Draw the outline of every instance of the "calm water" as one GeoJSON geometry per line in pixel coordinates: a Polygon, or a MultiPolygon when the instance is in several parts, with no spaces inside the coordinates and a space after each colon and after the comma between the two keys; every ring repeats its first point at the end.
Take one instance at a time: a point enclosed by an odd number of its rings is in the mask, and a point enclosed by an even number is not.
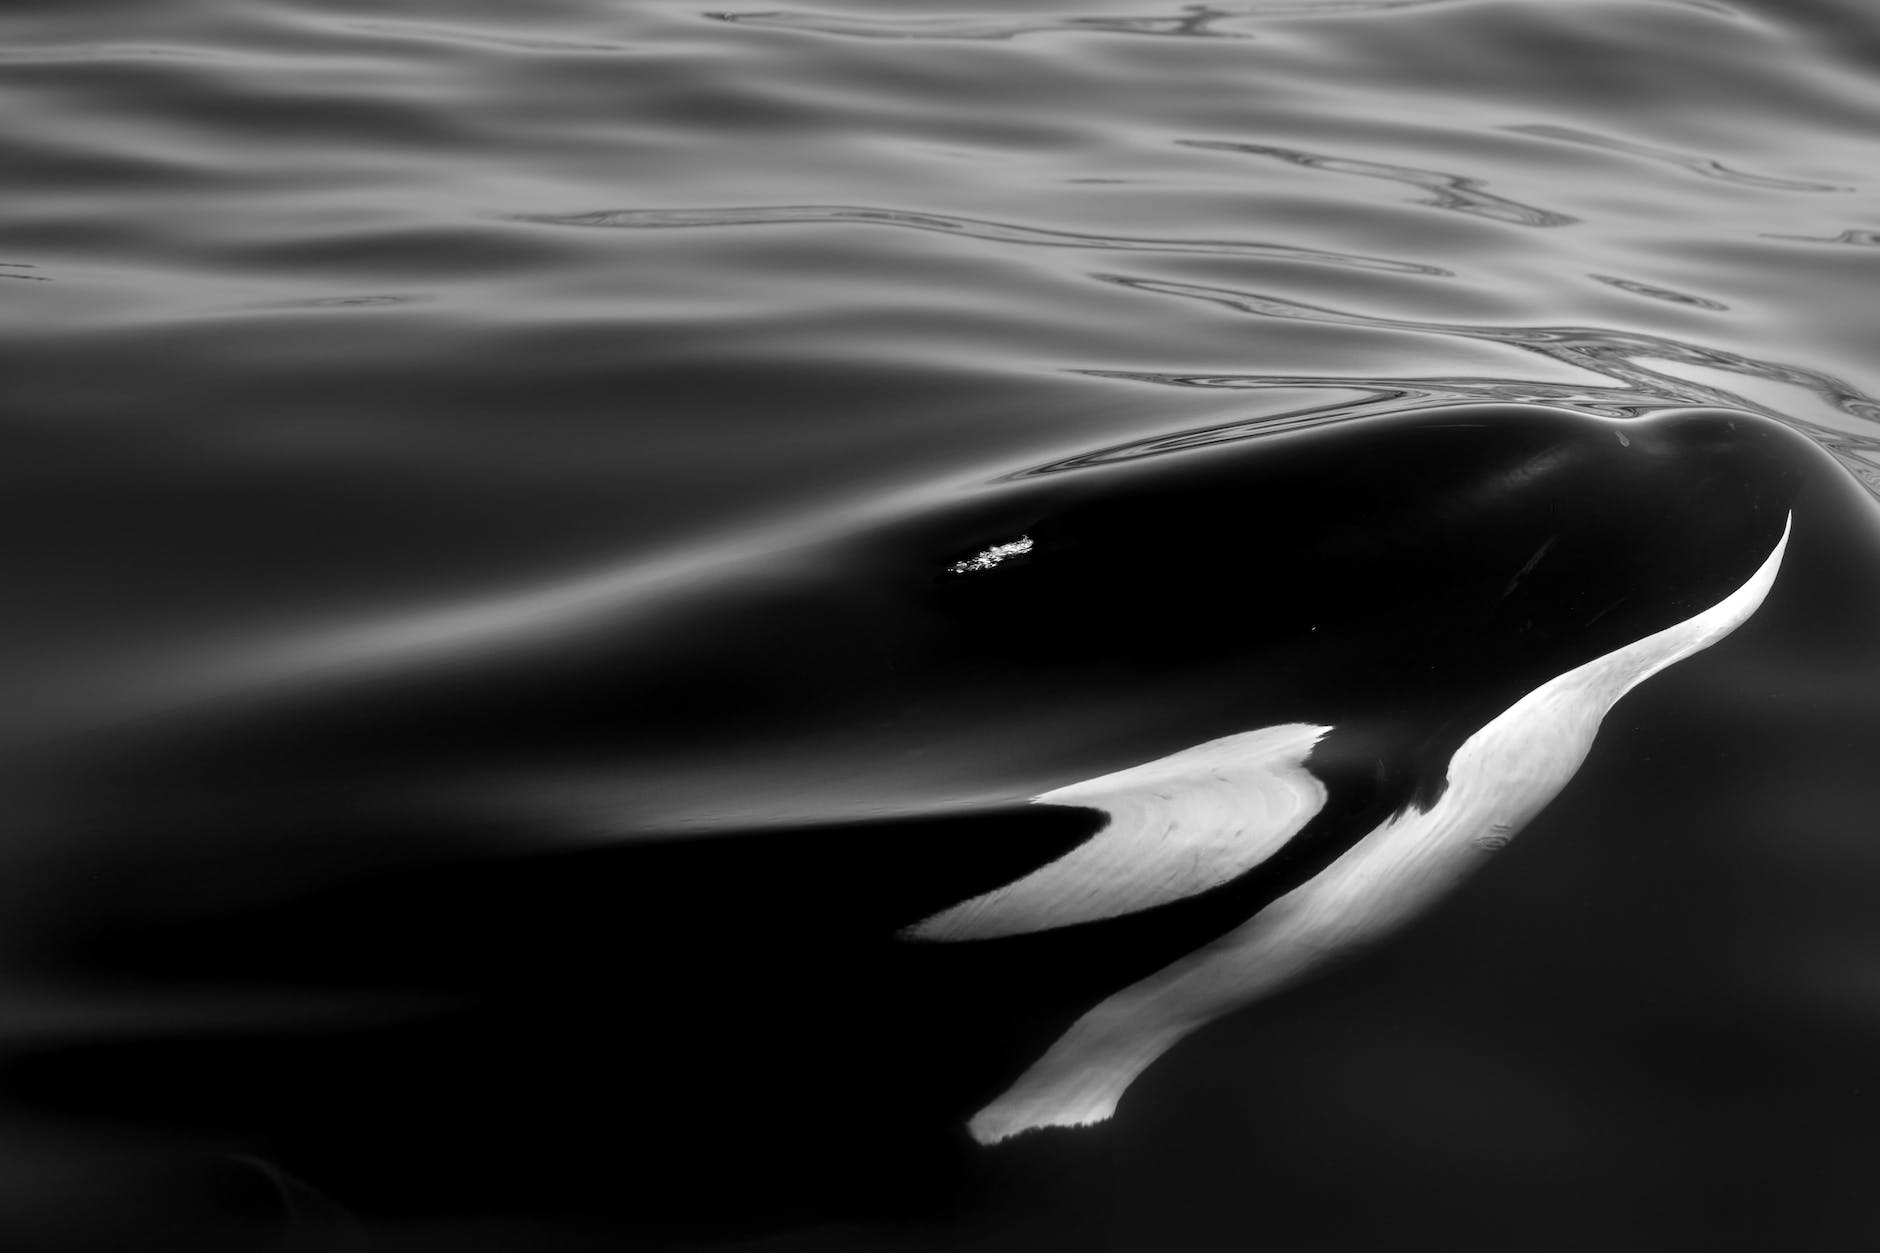
{"type": "MultiPolygon", "coordinates": [[[[1880,730],[1880,343],[1880,20],[1857,0],[1630,0],[1563,6],[1505,0],[1302,0],[1244,7],[962,3],[714,10],[683,3],[24,2],[0,18],[0,301],[8,601],[0,666],[13,812],[0,936],[11,1112],[0,1124],[0,1230],[9,1249],[743,1248],[1852,1249],[1880,1242],[1869,1193],[1880,1155],[1880,788],[1870,769],[1880,730]],[[1145,1079],[1112,1129],[994,1157],[818,1129],[809,1096],[776,1114],[750,1102],[799,1078],[698,1093],[710,1136],[675,1146],[655,1073],[612,1061],[618,1039],[662,1031],[654,967],[691,961],[656,928],[608,930],[646,874],[609,868],[462,884],[468,858],[609,847],[625,836],[971,814],[1107,768],[1207,703],[1196,689],[1011,721],[949,705],[950,747],[917,759],[834,716],[752,726],[711,686],[667,694],[656,726],[638,699],[612,704],[594,639],[629,624],[633,656],[702,652],[732,692],[769,674],[774,643],[739,590],[763,570],[826,573],[911,517],[1010,484],[1247,454],[1263,440],[1425,407],[1538,403],[1611,419],[1694,405],[1751,411],[1816,444],[1793,593],[1735,650],[1631,697],[1576,783],[1496,866],[1402,944],[1198,1035],[1145,1079]],[[476,676],[520,650],[530,697],[454,713],[399,675],[476,676]],[[594,1006],[625,1001],[644,1025],[602,1030],[594,1006]],[[436,764],[411,747],[450,722],[436,764]],[[293,737],[358,696],[314,741],[293,737]]],[[[764,1008],[714,1032],[762,1036],[804,1021],[784,995],[736,989],[723,999],[764,1008]]],[[[902,1072],[871,1098],[887,1109],[929,1080],[902,1072]]],[[[806,669],[790,709],[824,700],[806,669]]]]}

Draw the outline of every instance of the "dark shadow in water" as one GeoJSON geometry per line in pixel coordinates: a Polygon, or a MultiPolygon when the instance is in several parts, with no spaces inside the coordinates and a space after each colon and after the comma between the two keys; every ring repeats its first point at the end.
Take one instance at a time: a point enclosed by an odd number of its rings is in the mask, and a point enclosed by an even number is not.
{"type": "Polygon", "coordinates": [[[510,214],[506,220],[553,226],[629,229],[653,229],[794,224],[856,224],[894,226],[941,233],[990,242],[1038,246],[1242,257],[1303,262],[1385,272],[1448,277],[1453,272],[1425,264],[1267,242],[1169,239],[1096,235],[1032,227],[937,213],[842,205],[786,205],[677,209],[617,209],[565,214],[510,214]]]}
{"type": "Polygon", "coordinates": [[[1392,181],[1429,191],[1431,198],[1414,202],[1511,224],[1535,227],[1558,227],[1576,223],[1579,219],[1565,214],[1525,204],[1483,191],[1480,179],[1413,167],[1333,156],[1277,146],[1225,141],[1179,140],[1182,147],[1273,157],[1303,167],[1392,181]]]}
{"type": "Polygon", "coordinates": [[[1005,40],[1033,33],[1064,32],[1247,39],[1254,37],[1245,31],[1216,29],[1222,21],[1359,14],[1427,6],[1453,0],[1329,0],[1325,3],[1285,3],[1242,9],[1217,9],[1201,4],[1183,5],[1176,14],[1140,16],[1069,16],[1050,18],[953,17],[877,18],[800,11],[714,12],[704,15],[715,20],[849,37],[885,39],[1005,40]]]}
{"type": "Polygon", "coordinates": [[[1844,186],[1746,173],[1732,169],[1713,159],[1603,135],[1576,127],[1550,124],[1525,124],[1505,128],[1510,132],[1585,146],[1669,164],[1708,178],[1747,187],[1798,192],[1845,192],[1854,190],[1844,186]]]}

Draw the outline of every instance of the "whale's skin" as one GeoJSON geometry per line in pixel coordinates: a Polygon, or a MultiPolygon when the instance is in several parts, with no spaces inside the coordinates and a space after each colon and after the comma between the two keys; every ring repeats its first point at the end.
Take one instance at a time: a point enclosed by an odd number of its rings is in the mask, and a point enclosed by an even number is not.
{"type": "MultiPolygon", "coordinates": [[[[81,872],[35,885],[40,945],[89,979],[174,987],[338,994],[317,1022],[170,1021],[164,1042],[108,1032],[54,1042],[15,1068],[40,1101],[259,1139],[276,1161],[339,1195],[415,1205],[566,1194],[642,1212],[710,1213],[735,1188],[741,1212],[792,1221],[964,1185],[981,1154],[962,1129],[1094,1004],[1231,933],[1399,814],[1440,804],[1455,753],[1498,713],[1555,678],[1704,611],[1752,576],[1795,516],[1789,566],[1805,557],[1811,504],[1847,479],[1814,445],[1773,422],[1728,411],[1682,411],[1623,421],[1519,405],[1440,409],[1063,473],[1017,474],[638,586],[540,614],[444,605],[447,636],[369,621],[317,656],[289,640],[228,681],[45,752],[30,774],[31,808],[52,838],[96,850],[81,872]],[[1323,802],[1267,856],[1198,890],[1040,932],[963,945],[913,942],[906,929],[1067,856],[1103,828],[1099,809],[1027,802],[1213,742],[1282,725],[1327,729],[1309,747],[1323,802]],[[619,1165],[587,1147],[626,1137],[641,1145],[631,1203],[618,1201],[619,1165]]],[[[1726,661],[1737,636],[1670,672],[1726,661]]]]}

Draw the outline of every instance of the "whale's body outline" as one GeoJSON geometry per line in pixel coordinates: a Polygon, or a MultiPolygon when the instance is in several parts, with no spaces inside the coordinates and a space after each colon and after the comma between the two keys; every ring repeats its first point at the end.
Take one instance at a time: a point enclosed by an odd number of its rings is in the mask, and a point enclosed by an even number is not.
{"type": "Polygon", "coordinates": [[[46,951],[82,944],[81,968],[148,986],[444,988],[457,1008],[409,1025],[333,1018],[231,1046],[215,1023],[178,1028],[187,1048],[105,1039],[22,1062],[46,1100],[244,1135],[265,1126],[282,1163],[340,1195],[417,1186],[468,1199],[574,1185],[611,1202],[615,1177],[586,1147],[624,1124],[662,1150],[643,1191],[650,1211],[712,1213],[730,1171],[751,1181],[748,1204],[781,1213],[827,1187],[829,1212],[915,1176],[942,1191],[1032,1154],[1080,1153],[1088,1135],[1029,1136],[1021,1158],[979,1151],[965,1126],[1092,1006],[1229,935],[1407,806],[1435,804],[1460,745],[1527,692],[1716,603],[1757,566],[1792,510],[1796,529],[1776,607],[1792,632],[1819,594],[1827,513],[1798,494],[1837,470],[1804,438],[1752,416],[1700,410],[1624,420],[1524,406],[1450,408],[991,484],[847,518],[836,534],[772,533],[755,549],[424,618],[365,623],[324,650],[287,647],[247,680],[49,755],[28,799],[99,856],[48,892],[61,916],[46,951]],[[1084,922],[983,944],[909,943],[901,930],[1091,845],[1105,831],[1098,784],[1153,774],[1203,783],[1138,813],[1227,814],[1248,762],[1197,750],[1252,742],[1280,727],[1276,751],[1309,758],[1310,819],[1262,860],[1238,840],[1173,842],[1189,859],[1151,895],[1132,899],[1095,877],[1084,922]],[[209,889],[155,928],[144,910],[153,874],[200,877],[209,889]],[[263,1086],[246,1066],[307,1068],[309,1084],[263,1086]]]}

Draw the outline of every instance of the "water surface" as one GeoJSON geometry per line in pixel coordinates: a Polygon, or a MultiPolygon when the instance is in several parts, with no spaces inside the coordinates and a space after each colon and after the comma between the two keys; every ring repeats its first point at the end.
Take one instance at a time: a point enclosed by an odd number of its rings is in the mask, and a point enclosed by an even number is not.
{"type": "MultiPolygon", "coordinates": [[[[374,1030],[438,1010],[417,994],[171,967],[161,978],[71,956],[89,930],[156,935],[390,872],[364,828],[196,841],[181,819],[76,821],[36,781],[283,684],[339,693],[360,674],[708,590],[767,554],[865,539],[889,520],[1008,481],[1236,449],[1263,438],[1455,403],[1537,403],[1622,419],[1687,405],[1746,409],[1808,435],[1866,490],[1880,493],[1879,341],[1871,295],[1880,265],[1880,24],[1861,4],[1623,0],[1560,7],[1514,0],[1305,0],[1217,8],[1083,0],[722,9],[677,2],[426,5],[313,0],[15,5],[0,21],[0,299],[7,604],[0,731],[14,758],[6,1050],[22,1063],[0,1202],[22,1248],[267,1247],[289,1214],[298,1248],[686,1247],[713,1238],[604,1183],[661,1150],[624,1127],[565,1192],[367,1171],[371,1186],[308,1175],[273,1104],[248,1117],[202,1062],[140,1070],[92,1105],[38,1092],[29,1059],[153,1039],[339,1040],[339,1052],[215,1053],[238,1092],[371,1083],[374,1030]],[[132,1110],[179,1074],[203,1085],[204,1121],[132,1110]]],[[[975,1187],[866,1216],[836,1207],[745,1235],[779,1248],[1378,1248],[1853,1248],[1880,1237],[1863,1196],[1880,1148],[1871,1090],[1880,878],[1865,749],[1880,731],[1871,530],[1849,503],[1823,539],[1845,599],[1813,599],[1707,680],[1640,693],[1601,745],[1602,782],[1569,795],[1418,941],[1198,1037],[1156,1071],[1111,1139],[987,1166],[975,1187]]],[[[812,738],[789,767],[824,780],[801,795],[704,751],[674,762],[657,806],[584,781],[583,821],[516,835],[558,850],[663,827],[963,810],[996,800],[989,773],[854,801],[849,759],[812,738]]],[[[730,630],[731,665],[761,665],[761,635],[730,630]]],[[[748,1182],[728,1170],[714,1193],[733,1212],[748,1182]]],[[[431,1129],[437,1141],[474,1135],[460,1110],[431,1129]]],[[[1012,770],[1011,798],[1051,785],[1012,770]]],[[[490,1157],[525,1157],[499,1130],[490,1157]]]]}

